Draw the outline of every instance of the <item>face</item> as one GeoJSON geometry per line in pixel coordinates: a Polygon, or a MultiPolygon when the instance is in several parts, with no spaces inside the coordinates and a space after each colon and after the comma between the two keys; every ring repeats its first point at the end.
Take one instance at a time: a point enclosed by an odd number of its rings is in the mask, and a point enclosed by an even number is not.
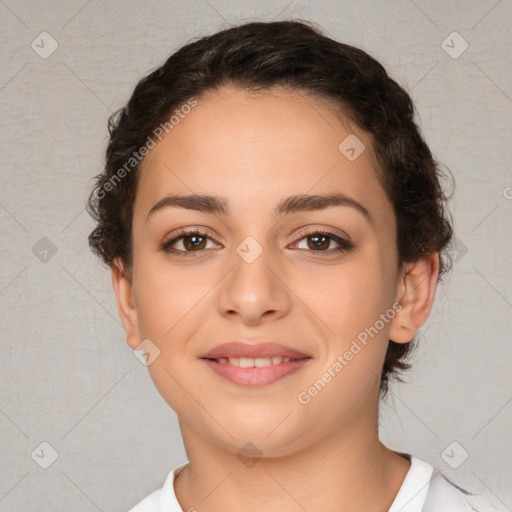
{"type": "Polygon", "coordinates": [[[338,429],[356,429],[376,416],[380,375],[388,341],[393,329],[398,340],[397,315],[392,305],[403,291],[396,247],[396,221],[393,209],[378,179],[370,153],[371,139],[317,100],[304,94],[282,90],[262,95],[227,88],[198,98],[198,103],[149,153],[142,165],[133,213],[133,279],[114,278],[118,303],[130,346],[135,349],[143,339],[149,339],[161,353],[147,368],[160,394],[177,413],[181,425],[236,452],[250,440],[264,454],[283,455],[310,444],[338,429]],[[269,341],[295,349],[311,357],[298,370],[270,384],[255,386],[238,385],[217,374],[201,357],[219,344],[241,340],[252,342],[269,341]],[[209,195],[221,200],[225,211],[208,211],[161,203],[166,196],[209,195]],[[284,201],[291,196],[321,196],[342,194],[348,199],[333,205],[318,201],[309,210],[299,201],[284,201]],[[367,148],[354,160],[338,148],[347,137],[355,135],[367,148]]]}

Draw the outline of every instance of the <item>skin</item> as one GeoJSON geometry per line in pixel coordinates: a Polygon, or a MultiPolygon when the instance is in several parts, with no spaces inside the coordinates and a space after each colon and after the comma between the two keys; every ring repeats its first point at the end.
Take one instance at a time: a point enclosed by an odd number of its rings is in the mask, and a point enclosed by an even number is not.
{"type": "MultiPolygon", "coordinates": [[[[222,511],[384,511],[389,509],[410,467],[408,460],[384,446],[378,439],[378,403],[379,379],[389,338],[399,343],[409,343],[430,313],[439,269],[437,252],[399,268],[396,246],[396,220],[392,206],[377,178],[369,135],[356,128],[321,101],[302,93],[277,88],[262,95],[227,87],[198,97],[198,105],[154,147],[143,162],[133,213],[133,269],[126,269],[120,260],[112,267],[112,281],[128,344],[133,349],[148,338],[160,349],[160,355],[148,368],[157,389],[177,415],[190,464],[176,478],[175,491],[183,510],[222,511]],[[199,357],[218,344],[242,339],[269,339],[309,354],[312,358],[301,371],[265,387],[245,388],[220,379],[199,357]],[[297,401],[298,393],[308,389],[365,328],[372,326],[396,301],[403,306],[385,326],[306,406],[297,401]],[[272,211],[280,199],[296,194],[323,194],[341,191],[363,204],[373,216],[373,225],[353,207],[342,206],[275,217],[272,211]],[[168,206],[146,219],[151,206],[168,194],[208,194],[226,197],[231,210],[228,216],[168,206]],[[162,251],[160,244],[177,236],[180,227],[206,228],[209,237],[195,256],[181,256],[162,251]],[[333,239],[322,253],[298,228],[329,230],[345,239],[348,234],[355,247],[345,252],[334,251],[338,245],[333,239]],[[337,147],[350,134],[356,134],[367,148],[355,161],[349,161],[337,147]],[[264,251],[249,264],[235,250],[247,236],[252,236],[264,251]],[[244,463],[237,454],[250,454],[242,449],[250,441],[260,452],[253,465],[244,463]]],[[[191,252],[195,249],[181,239],[173,247],[191,252]]]]}

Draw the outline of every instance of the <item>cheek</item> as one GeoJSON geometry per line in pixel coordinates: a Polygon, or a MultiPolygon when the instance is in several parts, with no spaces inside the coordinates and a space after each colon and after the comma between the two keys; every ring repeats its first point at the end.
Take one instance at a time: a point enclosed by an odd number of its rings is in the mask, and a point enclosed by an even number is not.
{"type": "Polygon", "coordinates": [[[187,324],[187,320],[193,318],[197,321],[197,313],[203,306],[202,299],[215,283],[214,277],[197,267],[173,266],[165,262],[165,258],[141,256],[138,261],[138,267],[134,275],[134,291],[136,299],[140,333],[149,338],[153,337],[164,341],[170,337],[175,337],[175,333],[183,330],[187,324]]]}
{"type": "Polygon", "coordinates": [[[173,268],[162,258],[152,255],[138,260],[138,273],[134,272],[134,289],[136,293],[138,319],[141,338],[149,338],[158,348],[159,356],[147,368],[156,388],[169,406],[186,418],[190,411],[197,415],[196,404],[190,397],[198,392],[199,385],[195,378],[195,367],[189,365],[200,364],[193,361],[193,354],[188,345],[189,340],[193,339],[201,323],[198,319],[206,318],[207,308],[212,306],[206,301],[208,291],[216,281],[213,277],[190,266],[188,270],[177,266],[173,268]]]}
{"type": "Polygon", "coordinates": [[[325,273],[316,273],[314,277],[308,276],[303,276],[299,278],[302,282],[300,286],[304,300],[310,307],[331,329],[336,335],[346,339],[347,335],[355,335],[357,330],[366,327],[369,322],[373,323],[385,309],[388,301],[389,291],[389,284],[379,265],[374,258],[366,257],[359,257],[348,263],[337,268],[332,267],[325,273]]]}
{"type": "Polygon", "coordinates": [[[326,341],[323,356],[328,367],[338,360],[343,368],[332,387],[333,395],[329,393],[325,395],[325,399],[339,400],[336,393],[350,388],[355,396],[373,392],[378,382],[388,343],[388,335],[394,311],[390,310],[393,303],[393,274],[389,268],[389,262],[385,261],[380,251],[376,249],[362,252],[350,262],[337,268],[332,267],[327,275],[316,275],[314,280],[304,280],[302,290],[308,298],[305,302],[309,305],[317,318],[314,322],[322,328],[326,341]]]}

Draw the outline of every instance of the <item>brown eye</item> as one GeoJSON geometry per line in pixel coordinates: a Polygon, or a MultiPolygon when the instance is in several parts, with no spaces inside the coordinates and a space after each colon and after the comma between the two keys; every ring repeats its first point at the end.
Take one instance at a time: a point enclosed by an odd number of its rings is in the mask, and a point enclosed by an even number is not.
{"type": "Polygon", "coordinates": [[[184,247],[188,250],[196,250],[196,249],[200,250],[205,248],[206,237],[198,235],[188,235],[182,237],[184,247]]]}
{"type": "Polygon", "coordinates": [[[182,231],[180,235],[171,239],[171,240],[164,242],[160,248],[165,252],[187,256],[194,256],[198,253],[207,249],[207,243],[212,240],[205,232],[196,230],[194,231],[182,231]]]}
{"type": "Polygon", "coordinates": [[[331,241],[330,237],[324,235],[320,235],[319,234],[315,235],[312,235],[305,238],[308,240],[308,246],[312,249],[319,249],[324,250],[329,248],[330,242],[331,241]]]}
{"type": "MultiPolygon", "coordinates": [[[[312,250],[314,252],[321,252],[332,253],[333,251],[342,252],[348,251],[354,247],[353,243],[330,232],[315,231],[310,233],[305,232],[301,233],[302,238],[296,243],[299,244],[304,240],[306,240],[307,248],[312,250]],[[330,248],[332,241],[339,246],[329,249],[330,248]]],[[[302,247],[297,247],[300,249],[305,249],[302,247]]]]}

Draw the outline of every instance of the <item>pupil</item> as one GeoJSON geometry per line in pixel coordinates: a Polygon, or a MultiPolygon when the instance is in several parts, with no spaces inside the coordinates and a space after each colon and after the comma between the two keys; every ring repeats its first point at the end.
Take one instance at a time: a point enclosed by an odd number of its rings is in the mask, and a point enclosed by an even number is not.
{"type": "Polygon", "coordinates": [[[192,235],[185,238],[185,246],[187,246],[187,248],[198,248],[202,241],[201,239],[203,238],[202,236],[192,235]],[[195,241],[190,244],[191,240],[195,241]]]}
{"type": "MultiPolygon", "coordinates": [[[[325,245],[325,239],[326,241],[328,237],[327,237],[323,235],[314,235],[310,237],[310,238],[317,241],[321,238],[323,242],[320,242],[320,244],[318,244],[315,242],[313,242],[315,248],[326,248],[325,245]]],[[[328,247],[329,243],[327,240],[327,245],[328,247]]]]}

